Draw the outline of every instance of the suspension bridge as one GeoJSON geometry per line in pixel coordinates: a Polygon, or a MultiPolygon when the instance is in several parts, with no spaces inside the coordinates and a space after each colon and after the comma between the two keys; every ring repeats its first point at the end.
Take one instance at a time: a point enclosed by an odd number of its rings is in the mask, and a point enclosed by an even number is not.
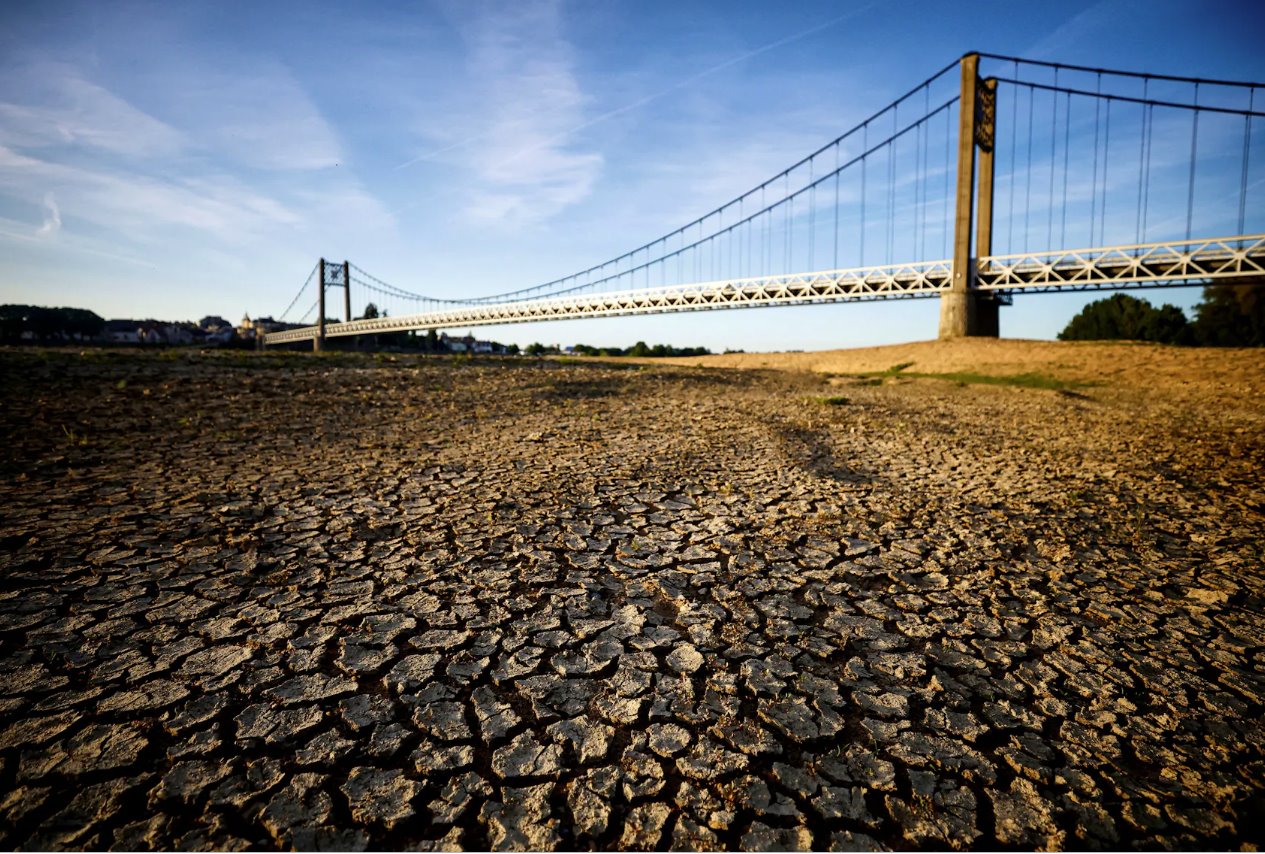
{"type": "Polygon", "coordinates": [[[498,294],[462,299],[439,299],[391,284],[348,262],[319,261],[279,320],[284,321],[307,295],[314,303],[291,327],[266,334],[266,345],[311,340],[318,351],[328,337],[591,317],[868,300],[939,297],[941,338],[999,335],[999,309],[1021,293],[1265,282],[1265,206],[1260,204],[1265,170],[1255,97],[1262,84],[1084,67],[973,52],[950,64],[853,128],[747,192],[693,221],[613,259],[549,282],[498,294]],[[352,319],[352,285],[392,306],[393,316],[352,319]],[[342,288],[345,320],[326,317],[326,290],[342,288]]]}

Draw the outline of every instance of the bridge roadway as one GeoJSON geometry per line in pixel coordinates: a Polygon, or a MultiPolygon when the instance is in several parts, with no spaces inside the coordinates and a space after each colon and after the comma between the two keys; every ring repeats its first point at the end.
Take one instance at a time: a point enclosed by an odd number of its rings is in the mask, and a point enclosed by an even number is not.
{"type": "MultiPolygon", "coordinates": [[[[581,318],[734,308],[935,296],[949,289],[951,260],[735,279],[615,292],[586,293],[477,305],[399,316],[326,324],[325,337],[581,318]]],[[[976,290],[1001,293],[1165,287],[1217,283],[1265,283],[1265,234],[981,257],[977,263],[976,290]]],[[[310,340],[318,334],[316,325],[266,334],[265,345],[310,340]]]]}

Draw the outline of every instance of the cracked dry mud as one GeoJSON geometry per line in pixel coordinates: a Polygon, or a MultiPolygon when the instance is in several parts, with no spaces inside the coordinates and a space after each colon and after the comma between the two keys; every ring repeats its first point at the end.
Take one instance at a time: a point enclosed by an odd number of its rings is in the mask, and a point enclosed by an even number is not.
{"type": "Polygon", "coordinates": [[[465,364],[404,358],[5,352],[0,357],[5,392],[0,494],[0,848],[844,849],[932,847],[1221,848],[1263,844],[1263,416],[1251,407],[1199,408],[1104,385],[1075,396],[1033,388],[964,387],[933,380],[864,384],[792,374],[519,362],[465,364]],[[843,406],[812,401],[822,393],[845,393],[843,406]]]}

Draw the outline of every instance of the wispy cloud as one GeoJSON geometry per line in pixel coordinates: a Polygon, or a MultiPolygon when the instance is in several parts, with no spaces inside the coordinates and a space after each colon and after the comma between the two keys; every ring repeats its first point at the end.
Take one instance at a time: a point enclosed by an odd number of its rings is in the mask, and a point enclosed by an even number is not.
{"type": "Polygon", "coordinates": [[[40,198],[48,186],[56,187],[67,210],[77,217],[111,229],[140,242],[156,236],[155,229],[173,225],[197,229],[223,238],[238,239],[271,224],[293,225],[300,218],[285,205],[226,176],[174,179],[152,178],[116,168],[84,167],[31,157],[0,146],[0,192],[27,198],[40,198]]]}
{"type": "Polygon", "coordinates": [[[75,146],[126,156],[157,157],[174,155],[184,147],[185,141],[177,130],[138,109],[107,90],[83,78],[75,68],[62,63],[44,62],[27,66],[5,77],[5,88],[0,91],[0,144],[23,148],[41,148],[75,146]]]}
{"type": "Polygon", "coordinates": [[[574,48],[563,36],[560,5],[549,0],[509,5],[494,15],[470,14],[457,19],[456,25],[465,45],[470,89],[465,105],[450,115],[434,117],[423,133],[445,153],[438,158],[459,165],[475,180],[464,207],[464,214],[475,221],[523,224],[546,219],[588,197],[603,169],[603,155],[566,142],[566,131],[584,121],[585,98],[574,70],[574,48]]]}
{"type": "Polygon", "coordinates": [[[270,234],[351,219],[368,227],[391,227],[392,217],[346,169],[334,169],[343,158],[336,134],[288,71],[273,63],[247,81],[224,73],[197,76],[198,86],[183,85],[180,72],[172,72],[176,85],[154,85],[146,99],[161,106],[172,92],[187,100],[156,118],[66,63],[38,62],[23,67],[0,81],[0,197],[44,207],[43,221],[22,229],[5,228],[3,235],[14,240],[21,235],[44,239],[86,224],[115,234],[119,244],[160,245],[174,228],[183,228],[217,240],[240,243],[266,240],[270,234]],[[297,173],[328,170],[314,202],[309,185],[297,173]]]}
{"type": "Polygon", "coordinates": [[[37,237],[46,238],[56,235],[61,229],[61,215],[55,199],[52,193],[47,193],[45,197],[45,215],[43,224],[36,231],[37,237]]]}
{"type": "MultiPolygon", "coordinates": [[[[158,269],[158,264],[113,250],[116,242],[87,237],[57,233],[56,248],[59,257],[68,254],[81,254],[110,260],[148,269],[158,269]]],[[[5,217],[0,217],[0,237],[13,241],[19,245],[34,246],[45,244],[47,239],[39,233],[40,229],[31,229],[30,224],[5,217]]]]}
{"type": "Polygon", "coordinates": [[[1082,44],[1093,43],[1096,34],[1110,31],[1116,28],[1119,22],[1145,15],[1150,11],[1145,3],[1135,0],[1099,0],[1070,18],[1054,30],[1033,43],[1023,55],[1033,59],[1062,58],[1082,44]]]}
{"type": "Polygon", "coordinates": [[[289,171],[319,170],[333,167],[344,161],[343,149],[334,130],[289,68],[276,61],[255,59],[236,62],[231,71],[194,64],[175,75],[169,87],[180,94],[169,107],[182,126],[193,129],[200,146],[236,164],[258,169],[289,171]]]}

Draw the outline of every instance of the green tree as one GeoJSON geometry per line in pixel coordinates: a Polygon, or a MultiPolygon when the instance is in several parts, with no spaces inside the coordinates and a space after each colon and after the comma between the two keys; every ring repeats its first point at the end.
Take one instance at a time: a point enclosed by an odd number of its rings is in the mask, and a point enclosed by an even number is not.
{"type": "Polygon", "coordinates": [[[1193,338],[1188,321],[1180,308],[1166,304],[1157,309],[1148,302],[1125,294],[1116,294],[1111,297],[1093,302],[1083,308],[1057,336],[1061,340],[1135,340],[1174,344],[1192,343],[1193,338]]]}
{"type": "Polygon", "coordinates": [[[42,342],[61,340],[85,340],[96,337],[104,330],[105,321],[94,312],[85,309],[65,307],[55,308],[13,304],[0,306],[0,339],[12,341],[19,340],[24,332],[31,332],[42,342]]]}
{"type": "Polygon", "coordinates": [[[1194,336],[1198,343],[1205,346],[1265,346],[1265,288],[1257,284],[1205,286],[1200,304],[1195,306],[1194,336]]]}
{"type": "Polygon", "coordinates": [[[104,330],[105,320],[90,310],[75,308],[63,308],[58,310],[63,314],[65,332],[77,340],[84,340],[96,337],[104,330]]]}

